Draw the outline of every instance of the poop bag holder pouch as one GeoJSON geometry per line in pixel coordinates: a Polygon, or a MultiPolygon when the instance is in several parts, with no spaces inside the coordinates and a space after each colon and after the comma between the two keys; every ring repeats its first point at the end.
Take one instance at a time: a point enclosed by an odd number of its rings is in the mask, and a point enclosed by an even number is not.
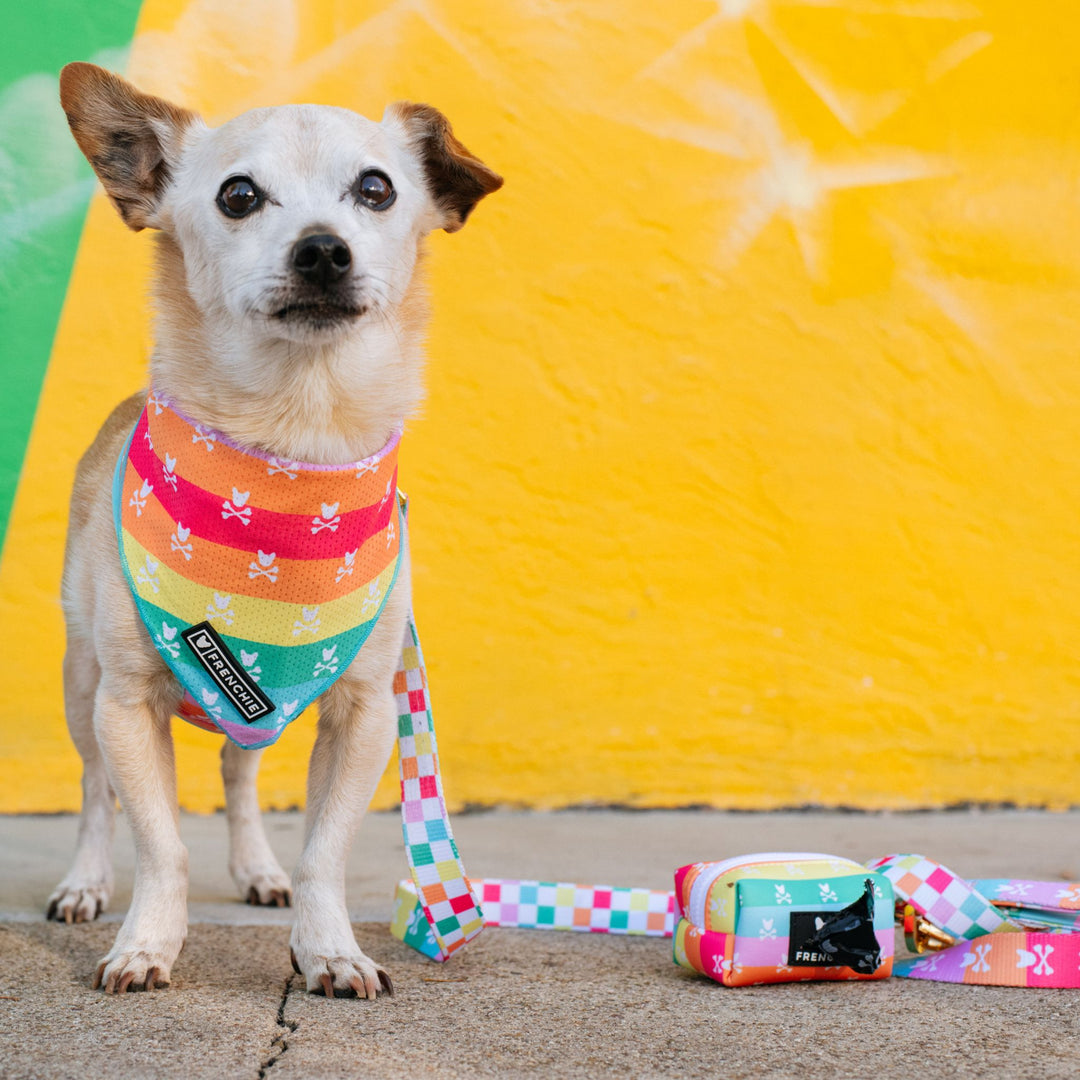
{"type": "Polygon", "coordinates": [[[868,871],[854,861],[822,854],[794,853],[766,853],[741,856],[718,862],[693,863],[675,873],[676,925],[674,935],[674,961],[728,986],[797,981],[882,979],[891,975],[894,949],[894,906],[891,882],[882,874],[868,871]]]}

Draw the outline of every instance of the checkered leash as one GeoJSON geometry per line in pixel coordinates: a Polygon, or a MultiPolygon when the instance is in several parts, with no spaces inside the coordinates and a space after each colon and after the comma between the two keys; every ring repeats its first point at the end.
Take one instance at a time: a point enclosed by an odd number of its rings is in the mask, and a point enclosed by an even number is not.
{"type": "Polygon", "coordinates": [[[428,692],[426,672],[414,619],[410,610],[398,669],[393,685],[398,715],[398,737],[403,835],[413,880],[399,886],[391,932],[414,947],[423,942],[422,951],[440,963],[478,934],[483,926],[478,900],[470,888],[451,829],[443,795],[435,733],[428,692]]]}
{"type": "Polygon", "coordinates": [[[1080,989],[1080,933],[1068,931],[1080,928],[1080,886],[1012,879],[965,880],[947,868],[921,855],[895,854],[867,864],[891,880],[896,896],[939,929],[960,940],[952,947],[895,963],[893,972],[896,976],[971,984],[1080,989]]]}
{"type": "Polygon", "coordinates": [[[635,887],[615,887],[510,879],[473,879],[471,883],[481,898],[484,925],[514,928],[557,929],[583,932],[664,937],[672,937],[675,918],[675,893],[635,887]]]}
{"type": "MultiPolygon", "coordinates": [[[[512,879],[470,879],[470,885],[480,898],[484,926],[493,927],[558,930],[672,938],[675,919],[675,893],[635,887],[617,887],[512,879]]],[[[439,959],[438,948],[419,907],[413,881],[405,880],[398,884],[391,933],[433,959],[439,959]]]]}

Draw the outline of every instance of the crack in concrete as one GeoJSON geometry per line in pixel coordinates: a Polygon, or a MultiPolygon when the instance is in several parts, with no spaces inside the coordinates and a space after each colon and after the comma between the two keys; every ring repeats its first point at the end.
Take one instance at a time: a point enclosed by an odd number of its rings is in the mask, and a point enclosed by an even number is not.
{"type": "Polygon", "coordinates": [[[299,1022],[286,1019],[285,1010],[289,994],[295,975],[290,975],[285,983],[281,1000],[279,1004],[276,1020],[278,1026],[284,1030],[272,1041],[269,1056],[262,1064],[257,1075],[258,1080],[265,1080],[269,1071],[281,1058],[288,1049],[288,1036],[297,1030],[299,1022]]]}

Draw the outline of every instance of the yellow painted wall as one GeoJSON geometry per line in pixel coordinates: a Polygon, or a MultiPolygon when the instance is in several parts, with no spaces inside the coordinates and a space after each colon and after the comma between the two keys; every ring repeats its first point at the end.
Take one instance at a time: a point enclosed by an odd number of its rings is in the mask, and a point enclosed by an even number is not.
{"type": "MultiPolygon", "coordinates": [[[[460,235],[433,238],[429,405],[408,434],[401,475],[412,498],[417,609],[428,659],[451,803],[777,806],[810,803],[900,807],[979,799],[1058,805],[1077,802],[1080,694],[1080,16],[1053,0],[668,0],[401,0],[390,4],[301,0],[147,0],[128,73],[144,86],[220,119],[249,106],[305,99],[347,105],[374,116],[398,96],[431,101],[449,114],[466,143],[508,178],[460,235]]],[[[61,718],[58,590],[64,503],[75,460],[114,401],[139,385],[149,336],[143,301],[149,239],[127,233],[100,197],[91,208],[0,565],[1,810],[50,810],[76,807],[78,767],[61,718]]],[[[178,723],[181,802],[194,810],[221,805],[216,739],[178,723]]],[[[262,787],[268,805],[301,803],[310,719],[266,755],[262,787]]],[[[396,799],[388,779],[377,803],[396,799]]]]}

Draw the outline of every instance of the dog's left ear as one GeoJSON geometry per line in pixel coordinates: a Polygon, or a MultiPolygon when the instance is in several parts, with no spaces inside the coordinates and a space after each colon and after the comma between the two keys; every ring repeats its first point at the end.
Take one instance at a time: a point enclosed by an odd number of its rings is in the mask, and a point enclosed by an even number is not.
{"type": "Polygon", "coordinates": [[[135,231],[158,224],[155,216],[168,183],[187,127],[200,122],[197,114],[142,92],[122,78],[95,65],[77,62],[66,65],[60,73],[60,99],[73,135],[125,223],[135,231]]]}
{"type": "Polygon", "coordinates": [[[423,165],[429,190],[436,205],[442,214],[442,228],[449,233],[460,229],[480,199],[502,187],[503,179],[468,151],[454,135],[447,117],[432,106],[407,102],[397,102],[387,107],[386,116],[399,122],[405,129],[415,152],[423,165]]]}

